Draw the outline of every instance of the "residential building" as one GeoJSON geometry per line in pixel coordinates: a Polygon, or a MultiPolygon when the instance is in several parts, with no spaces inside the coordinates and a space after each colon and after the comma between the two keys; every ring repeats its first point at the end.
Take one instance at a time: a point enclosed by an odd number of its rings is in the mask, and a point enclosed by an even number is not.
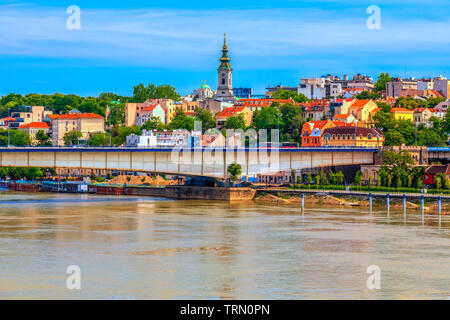
{"type": "Polygon", "coordinates": [[[441,93],[446,99],[450,98],[449,93],[450,95],[450,80],[440,77],[442,78],[435,79],[434,82],[434,90],[435,90],[441,93]]]}
{"type": "Polygon", "coordinates": [[[74,131],[79,131],[82,135],[80,139],[80,143],[85,143],[89,139],[92,134],[97,133],[104,133],[104,124],[105,120],[102,116],[92,113],[80,113],[79,111],[73,110],[71,113],[60,115],[53,118],[52,123],[52,142],[53,146],[64,146],[64,136],[67,132],[74,131]]]}
{"type": "Polygon", "coordinates": [[[413,110],[411,110],[404,108],[392,108],[390,112],[392,117],[396,120],[409,120],[412,122],[414,122],[414,114],[413,110]]]}
{"type": "Polygon", "coordinates": [[[10,124],[15,122],[17,120],[14,118],[10,117],[7,117],[0,119],[0,129],[2,129],[7,130],[10,124]]]}
{"type": "Polygon", "coordinates": [[[363,147],[379,147],[383,146],[384,137],[380,130],[374,128],[358,127],[349,127],[351,126],[341,127],[336,126],[324,129],[321,137],[322,145],[323,146],[352,147],[352,146],[363,147]]]}
{"type": "Polygon", "coordinates": [[[429,120],[433,115],[434,112],[429,108],[415,108],[417,109],[413,109],[413,121],[415,125],[423,124],[427,126],[428,126],[429,122],[429,120]]]}
{"type": "Polygon", "coordinates": [[[45,122],[30,122],[32,123],[25,124],[18,127],[18,130],[23,131],[29,135],[32,141],[32,144],[37,144],[36,134],[38,131],[42,131],[46,134],[50,133],[49,132],[49,127],[47,123],[45,122]]]}
{"type": "Polygon", "coordinates": [[[222,128],[224,127],[226,120],[230,117],[235,116],[242,115],[243,118],[246,126],[250,126],[250,125],[252,121],[252,113],[247,107],[235,106],[237,107],[226,108],[217,114],[216,115],[216,122],[217,128],[223,129],[222,128]]]}
{"type": "Polygon", "coordinates": [[[351,100],[355,99],[355,95],[356,96],[364,91],[368,91],[366,89],[357,87],[358,88],[347,88],[342,90],[342,97],[345,99],[351,99],[351,100]]]}
{"type": "Polygon", "coordinates": [[[330,117],[334,117],[335,115],[342,114],[348,114],[348,110],[351,105],[357,100],[353,99],[334,99],[334,100],[330,102],[330,117]]]}
{"type": "Polygon", "coordinates": [[[434,80],[432,79],[419,79],[417,85],[417,90],[434,90],[434,80]]]}
{"type": "Polygon", "coordinates": [[[377,104],[372,100],[368,99],[364,99],[362,100],[357,100],[349,107],[348,112],[348,113],[353,115],[358,121],[364,121],[370,124],[374,110],[378,108],[377,104]]]}
{"type": "Polygon", "coordinates": [[[46,110],[44,106],[20,106],[13,109],[10,114],[11,117],[17,119],[13,122],[11,122],[11,128],[17,128],[21,125],[26,124],[33,122],[42,122],[46,115],[52,114],[52,111],[46,110]]]}
{"type": "Polygon", "coordinates": [[[140,114],[141,115],[137,117],[136,122],[137,125],[142,125],[153,118],[159,118],[162,124],[166,124],[166,111],[162,108],[160,104],[156,103],[148,105],[148,106],[143,108],[140,114]]]}
{"type": "Polygon", "coordinates": [[[334,127],[335,125],[329,118],[328,120],[318,121],[313,121],[307,122],[303,125],[302,129],[301,138],[301,147],[317,147],[322,145],[321,139],[323,130],[327,128],[334,127]]]}
{"type": "Polygon", "coordinates": [[[298,94],[302,94],[306,96],[307,98],[312,99],[323,99],[327,97],[326,93],[325,84],[325,78],[302,78],[300,84],[298,88],[298,94]]]}
{"type": "Polygon", "coordinates": [[[418,82],[415,78],[403,79],[399,77],[395,78],[392,78],[391,81],[386,84],[386,96],[391,97],[398,97],[402,96],[402,95],[401,91],[409,89],[416,90],[418,89],[418,82]]]}
{"type": "Polygon", "coordinates": [[[450,164],[446,164],[448,165],[433,165],[426,169],[423,176],[423,184],[426,185],[435,185],[436,183],[436,174],[445,174],[448,179],[450,179],[450,164]]]}
{"type": "Polygon", "coordinates": [[[356,118],[352,115],[354,114],[338,114],[333,117],[333,121],[342,121],[347,124],[354,123],[356,122],[356,118]]]}
{"type": "Polygon", "coordinates": [[[252,112],[254,112],[261,109],[261,108],[270,106],[275,102],[279,103],[281,105],[288,103],[294,104],[294,101],[289,99],[262,99],[250,98],[248,99],[242,99],[238,100],[235,102],[235,106],[246,107],[252,112]]]}

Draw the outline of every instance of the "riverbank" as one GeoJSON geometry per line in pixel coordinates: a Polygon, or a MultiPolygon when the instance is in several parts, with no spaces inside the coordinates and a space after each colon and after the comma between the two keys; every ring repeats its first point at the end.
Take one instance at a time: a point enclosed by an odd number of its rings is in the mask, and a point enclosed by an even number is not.
{"type": "MultiPolygon", "coordinates": [[[[359,207],[370,208],[369,194],[364,194],[346,193],[338,191],[332,191],[310,190],[307,192],[303,190],[276,189],[266,190],[259,189],[257,192],[254,199],[257,202],[273,203],[279,205],[293,205],[300,206],[302,201],[302,194],[305,207],[309,204],[311,205],[338,206],[359,207]]],[[[424,212],[434,214],[438,212],[438,205],[437,196],[429,194],[427,198],[424,194],[424,212]]],[[[406,209],[409,211],[421,211],[421,195],[406,195],[406,209]]],[[[389,194],[389,208],[395,210],[403,210],[403,194],[389,194]]],[[[373,195],[372,208],[387,208],[387,194],[377,193],[373,195]]],[[[442,195],[441,204],[441,214],[446,215],[450,215],[450,198],[442,195]]]]}

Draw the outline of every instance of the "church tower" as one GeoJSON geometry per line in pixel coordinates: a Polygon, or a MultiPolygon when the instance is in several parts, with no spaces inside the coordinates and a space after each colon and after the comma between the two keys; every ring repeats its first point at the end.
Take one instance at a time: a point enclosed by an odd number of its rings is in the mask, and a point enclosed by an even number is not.
{"type": "Polygon", "coordinates": [[[216,94],[215,98],[219,100],[226,101],[234,101],[235,99],[233,92],[232,85],[232,69],[230,63],[230,59],[228,56],[228,49],[226,43],[226,34],[224,34],[224,42],[222,50],[222,56],[220,59],[220,64],[218,70],[217,68],[218,74],[218,85],[216,94]]]}

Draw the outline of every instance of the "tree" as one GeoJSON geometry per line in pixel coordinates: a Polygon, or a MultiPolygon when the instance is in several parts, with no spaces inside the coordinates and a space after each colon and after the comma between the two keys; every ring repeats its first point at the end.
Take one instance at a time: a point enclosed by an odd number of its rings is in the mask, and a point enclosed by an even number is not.
{"type": "Polygon", "coordinates": [[[320,175],[318,174],[315,175],[315,180],[317,188],[318,190],[321,181],[320,179],[320,175]]]}
{"type": "Polygon", "coordinates": [[[302,107],[291,104],[284,104],[280,107],[281,117],[281,124],[282,122],[281,131],[281,141],[301,142],[301,132],[304,122],[305,122],[302,116],[302,107]]]}
{"type": "Polygon", "coordinates": [[[259,110],[255,111],[253,115],[254,119],[253,120],[253,124],[257,130],[264,129],[277,129],[279,124],[281,128],[283,125],[280,111],[274,107],[270,106],[268,107],[264,107],[259,110]]]}
{"type": "MultiPolygon", "coordinates": [[[[126,112],[125,103],[121,102],[123,103],[115,104],[109,104],[110,110],[109,118],[110,116],[111,118],[111,124],[115,126],[122,125],[125,123],[126,116],[126,112]]],[[[110,121],[107,119],[106,119],[106,120],[110,121]]]]}
{"type": "Polygon", "coordinates": [[[109,134],[105,133],[98,133],[91,135],[87,143],[90,146],[108,146],[109,144],[109,134]]]}
{"type": "Polygon", "coordinates": [[[149,99],[153,99],[155,97],[156,91],[156,87],[154,84],[150,84],[146,87],[143,83],[134,86],[133,95],[132,101],[138,103],[142,103],[149,99]]]}
{"type": "Polygon", "coordinates": [[[39,130],[36,134],[35,136],[38,141],[38,145],[42,146],[46,146],[51,145],[51,140],[50,142],[49,137],[43,130],[39,130]]]}
{"type": "Polygon", "coordinates": [[[361,186],[362,184],[362,180],[363,182],[361,171],[359,170],[356,174],[354,179],[355,183],[357,186],[361,186]]]}
{"type": "Polygon", "coordinates": [[[435,185],[437,190],[440,190],[442,185],[442,181],[441,177],[436,175],[434,181],[435,179],[435,185]]]}
{"type": "Polygon", "coordinates": [[[335,176],[335,179],[336,183],[340,185],[343,184],[344,176],[342,172],[343,171],[338,171],[335,176]]]}
{"type": "Polygon", "coordinates": [[[8,175],[8,167],[0,167],[0,177],[1,179],[5,179],[8,175]]]}
{"type": "Polygon", "coordinates": [[[241,175],[242,171],[242,168],[240,164],[234,162],[228,166],[227,171],[231,176],[232,179],[235,180],[236,180],[239,175],[241,175]]]}
{"type": "Polygon", "coordinates": [[[365,91],[363,91],[361,92],[355,96],[355,99],[360,100],[364,100],[369,99],[373,100],[380,99],[381,97],[381,95],[377,93],[373,92],[365,91]]]}
{"type": "Polygon", "coordinates": [[[181,108],[177,108],[175,112],[175,115],[169,125],[170,130],[180,129],[184,129],[188,131],[192,131],[194,128],[194,118],[190,116],[187,116],[181,108]]]}
{"type": "Polygon", "coordinates": [[[378,77],[376,82],[374,86],[374,90],[377,92],[380,92],[386,90],[386,84],[391,81],[391,79],[389,75],[389,73],[381,73],[378,77]]]}
{"type": "Polygon", "coordinates": [[[40,178],[44,176],[44,174],[41,168],[36,167],[32,167],[30,168],[25,168],[25,170],[24,174],[28,181],[29,180],[35,180],[36,178],[40,178]]]}
{"type": "Polygon", "coordinates": [[[158,117],[151,117],[151,119],[147,121],[141,126],[141,130],[153,130],[162,131],[168,127],[160,121],[162,120],[158,117]]]}
{"type": "Polygon", "coordinates": [[[195,111],[195,120],[203,122],[202,123],[202,131],[203,133],[209,129],[215,128],[216,124],[216,121],[214,117],[210,111],[205,109],[200,108],[196,108],[195,111]]]}
{"type": "Polygon", "coordinates": [[[303,103],[310,102],[311,100],[307,98],[304,94],[295,92],[296,91],[282,90],[278,90],[272,93],[272,98],[275,99],[292,99],[294,102],[299,103],[303,103]]]}
{"type": "Polygon", "coordinates": [[[331,185],[336,185],[337,179],[336,180],[336,175],[331,171],[330,170],[328,174],[329,176],[329,181],[331,185]]]}
{"type": "Polygon", "coordinates": [[[240,129],[244,130],[246,127],[243,115],[241,114],[239,114],[235,116],[231,116],[226,119],[224,126],[227,129],[240,129]]]}
{"type": "Polygon", "coordinates": [[[79,141],[79,140],[82,136],[82,133],[78,131],[70,131],[65,133],[63,138],[65,146],[78,145],[79,141]]]}
{"type": "Polygon", "coordinates": [[[308,183],[308,188],[310,188],[310,186],[312,183],[312,175],[310,174],[308,174],[306,180],[307,185],[308,183]]]}
{"type": "MultiPolygon", "coordinates": [[[[10,129],[10,144],[14,146],[24,146],[31,145],[31,138],[26,132],[19,130],[14,129],[10,129]]],[[[8,130],[0,130],[0,136],[2,136],[0,139],[0,145],[6,146],[8,143],[8,130]]]]}

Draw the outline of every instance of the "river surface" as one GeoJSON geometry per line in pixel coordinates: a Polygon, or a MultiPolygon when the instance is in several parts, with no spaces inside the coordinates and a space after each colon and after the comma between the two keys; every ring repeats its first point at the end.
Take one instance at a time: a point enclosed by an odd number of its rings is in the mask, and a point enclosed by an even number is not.
{"type": "Polygon", "coordinates": [[[369,213],[368,208],[310,207],[302,214],[298,207],[291,205],[280,206],[250,202],[236,203],[205,201],[179,201],[154,198],[59,194],[35,194],[2,192],[0,196],[0,298],[13,299],[227,299],[450,299],[450,216],[422,215],[418,213],[387,212],[381,208],[369,213]],[[69,290],[65,284],[69,276],[66,272],[70,265],[80,266],[81,290],[69,290]],[[378,266],[380,271],[380,289],[367,288],[367,268],[372,265],[378,266]]]}

